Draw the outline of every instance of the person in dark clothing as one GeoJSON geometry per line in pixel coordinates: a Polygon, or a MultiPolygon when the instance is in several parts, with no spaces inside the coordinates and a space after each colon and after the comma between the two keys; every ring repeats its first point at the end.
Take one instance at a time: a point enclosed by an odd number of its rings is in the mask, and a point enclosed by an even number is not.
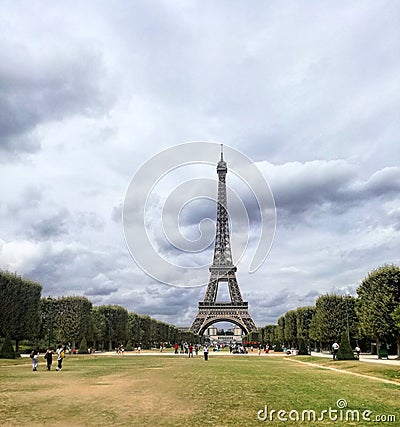
{"type": "Polygon", "coordinates": [[[52,360],[53,355],[53,351],[51,349],[47,349],[46,353],[45,353],[44,357],[46,361],[46,368],[49,372],[51,370],[52,360]]]}

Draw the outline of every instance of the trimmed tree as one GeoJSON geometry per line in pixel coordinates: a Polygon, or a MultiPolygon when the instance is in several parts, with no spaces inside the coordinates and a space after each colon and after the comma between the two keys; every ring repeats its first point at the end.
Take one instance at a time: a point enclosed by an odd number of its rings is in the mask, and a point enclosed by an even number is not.
{"type": "Polygon", "coordinates": [[[337,355],[337,359],[340,360],[353,360],[354,358],[354,354],[349,341],[347,331],[344,331],[342,335],[339,349],[337,355]]]}
{"type": "Polygon", "coordinates": [[[284,340],[288,347],[291,348],[297,348],[297,311],[295,310],[291,310],[287,312],[286,312],[284,316],[284,340]]]}
{"type": "Polygon", "coordinates": [[[310,347],[310,338],[309,334],[310,330],[310,325],[313,317],[315,313],[315,307],[310,306],[306,307],[301,307],[296,310],[297,318],[297,337],[299,344],[299,354],[308,354],[308,350],[307,347],[310,347]]]}
{"type": "Polygon", "coordinates": [[[109,305],[107,306],[99,306],[98,311],[104,316],[105,324],[105,340],[107,344],[107,349],[110,350],[114,348],[121,343],[125,343],[127,338],[128,324],[128,311],[123,307],[116,305],[109,305]]]}
{"type": "Polygon", "coordinates": [[[356,309],[361,322],[362,330],[370,337],[376,339],[379,352],[380,342],[384,342],[392,338],[397,338],[397,353],[400,357],[400,324],[396,322],[396,316],[397,310],[400,304],[400,267],[393,265],[384,265],[373,271],[363,280],[357,291],[359,297],[356,309]]]}
{"type": "Polygon", "coordinates": [[[80,343],[79,350],[79,354],[88,354],[88,349],[87,342],[85,337],[83,337],[80,343]]]}
{"type": "Polygon", "coordinates": [[[306,344],[304,340],[305,339],[301,339],[303,338],[299,339],[299,349],[298,354],[301,355],[308,355],[308,349],[306,344]]]}
{"type": "Polygon", "coordinates": [[[14,274],[6,272],[0,270],[0,335],[9,337],[15,340],[16,346],[16,351],[18,354],[19,341],[25,339],[33,339],[38,337],[40,323],[40,302],[42,286],[38,283],[26,279],[14,274]]]}
{"type": "Polygon", "coordinates": [[[66,297],[62,297],[53,301],[55,317],[54,322],[55,326],[56,338],[61,342],[72,342],[72,348],[75,348],[76,342],[78,342],[89,333],[90,323],[90,315],[92,307],[92,302],[85,297],[77,296],[70,296],[66,297]]]}
{"type": "Polygon", "coordinates": [[[0,358],[13,359],[17,358],[15,357],[20,357],[20,354],[18,354],[14,351],[11,340],[9,336],[7,336],[4,341],[2,346],[0,350],[0,358]]]}

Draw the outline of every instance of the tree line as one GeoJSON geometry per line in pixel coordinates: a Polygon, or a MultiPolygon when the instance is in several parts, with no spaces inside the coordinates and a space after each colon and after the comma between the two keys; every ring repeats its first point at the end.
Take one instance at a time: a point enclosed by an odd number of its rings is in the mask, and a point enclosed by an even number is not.
{"type": "Polygon", "coordinates": [[[128,350],[139,345],[143,348],[150,348],[164,343],[199,342],[199,337],[190,332],[182,331],[176,327],[145,315],[129,312],[126,308],[116,305],[94,306],[88,298],[81,296],[64,296],[57,298],[41,298],[42,285],[38,283],[8,272],[0,271],[0,337],[7,337],[15,342],[16,352],[18,353],[21,340],[28,340],[31,344],[41,348],[53,347],[58,343],[70,343],[72,348],[78,347],[83,341],[88,347],[103,350],[110,350],[122,344],[128,350]]]}
{"type": "Polygon", "coordinates": [[[248,335],[248,341],[255,341],[280,347],[296,348],[304,353],[307,348],[324,349],[329,349],[334,341],[340,342],[342,336],[346,335],[353,348],[358,344],[366,350],[370,350],[371,340],[375,342],[378,350],[383,345],[392,345],[397,348],[397,354],[400,355],[400,268],[395,265],[383,265],[368,274],[358,287],[356,297],[346,295],[328,294],[319,296],[314,306],[302,307],[288,311],[278,319],[277,324],[267,325],[248,335]]]}

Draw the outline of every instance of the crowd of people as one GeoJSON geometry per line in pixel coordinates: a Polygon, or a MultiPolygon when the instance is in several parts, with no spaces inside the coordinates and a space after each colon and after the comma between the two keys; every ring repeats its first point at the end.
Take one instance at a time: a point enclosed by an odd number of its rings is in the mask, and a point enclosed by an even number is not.
{"type": "MultiPolygon", "coordinates": [[[[53,355],[56,355],[57,364],[56,371],[61,371],[63,366],[63,362],[66,352],[71,353],[71,349],[66,345],[65,346],[58,344],[56,349],[48,348],[43,356],[46,362],[46,370],[50,372],[53,361],[53,355]]],[[[184,342],[179,345],[177,343],[173,346],[174,354],[187,354],[189,358],[193,357],[198,355],[202,348],[204,358],[207,362],[209,354],[209,346],[206,344],[203,345],[184,342]]],[[[230,354],[248,354],[248,349],[242,344],[235,343],[237,344],[229,344],[229,350],[230,354]]],[[[32,370],[37,372],[39,361],[39,350],[32,350],[30,357],[32,360],[32,370]]],[[[331,352],[334,360],[336,361],[340,346],[337,342],[334,342],[331,347],[331,352]]],[[[261,344],[256,347],[259,356],[263,352],[268,355],[270,349],[269,344],[262,346],[261,344]]],[[[119,345],[114,349],[118,355],[124,355],[125,350],[123,345],[119,345]]],[[[361,350],[359,346],[357,345],[354,351],[355,358],[359,359],[361,350]]],[[[222,347],[218,344],[213,347],[213,351],[220,351],[222,347]]],[[[160,352],[163,352],[164,348],[164,344],[160,344],[160,352]]],[[[137,348],[137,352],[140,353],[141,348],[139,344],[137,348]]],[[[249,351],[253,351],[255,350],[252,346],[249,351]]],[[[288,352],[286,348],[283,348],[284,352],[288,352]]]]}

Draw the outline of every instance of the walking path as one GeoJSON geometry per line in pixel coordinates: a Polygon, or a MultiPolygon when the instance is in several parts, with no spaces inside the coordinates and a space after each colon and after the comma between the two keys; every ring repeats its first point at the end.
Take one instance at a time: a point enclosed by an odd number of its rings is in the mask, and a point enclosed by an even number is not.
{"type": "Polygon", "coordinates": [[[294,358],[290,358],[292,359],[286,359],[284,360],[288,360],[305,365],[314,366],[312,367],[317,367],[320,369],[324,369],[334,371],[339,373],[352,375],[365,378],[371,379],[376,381],[385,383],[395,385],[400,387],[400,383],[395,381],[364,374],[359,373],[347,370],[335,368],[330,366],[326,366],[320,365],[316,363],[307,362],[298,360],[294,358]]]}
{"type": "MultiPolygon", "coordinates": [[[[295,356],[281,352],[275,353],[272,351],[267,354],[264,352],[259,356],[257,350],[244,354],[231,354],[226,351],[210,351],[208,355],[212,357],[217,356],[224,356],[239,357],[244,356],[265,357],[283,357],[295,359],[295,356]]],[[[160,352],[143,350],[139,352],[135,351],[125,351],[123,356],[165,356],[184,357],[188,357],[188,353],[183,353],[175,354],[170,351],[166,351],[160,352]]],[[[375,363],[386,365],[400,366],[400,360],[395,359],[396,356],[393,356],[389,359],[378,359],[377,355],[363,354],[360,357],[360,361],[364,362],[375,363]]],[[[332,359],[332,355],[328,353],[315,352],[311,352],[311,356],[332,359]]],[[[113,351],[108,352],[96,352],[95,355],[108,356],[114,356],[118,355],[113,351]]],[[[201,349],[197,357],[203,356],[203,353],[201,349]]],[[[29,354],[22,354],[21,357],[29,357],[29,354]]]]}
{"type": "MultiPolygon", "coordinates": [[[[376,356],[378,355],[365,354],[361,354],[360,357],[360,361],[365,362],[382,364],[400,366],[400,360],[398,359],[394,359],[398,356],[391,356],[391,358],[387,359],[380,359],[376,356]]],[[[312,350],[311,355],[312,356],[325,358],[329,358],[332,359],[332,355],[328,353],[314,352],[312,350]]]]}

